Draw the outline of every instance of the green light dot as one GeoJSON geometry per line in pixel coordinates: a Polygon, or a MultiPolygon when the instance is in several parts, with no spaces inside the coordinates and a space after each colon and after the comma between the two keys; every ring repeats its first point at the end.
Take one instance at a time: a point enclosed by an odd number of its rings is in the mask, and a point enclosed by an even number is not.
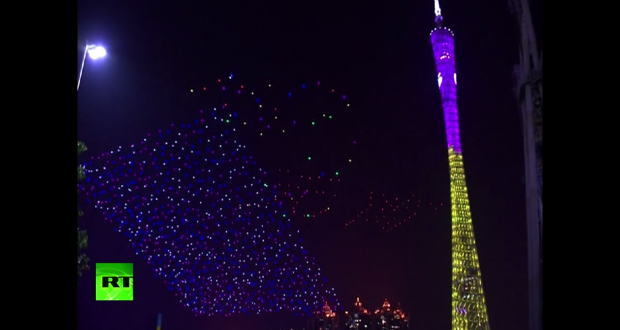
{"type": "Polygon", "coordinates": [[[310,214],[307,214],[308,219],[310,216],[310,214]]]}
{"type": "Polygon", "coordinates": [[[231,122],[227,119],[226,118],[226,123],[230,123],[231,122]]]}
{"type": "Polygon", "coordinates": [[[334,118],[330,115],[330,116],[327,117],[330,119],[334,118]]]}
{"type": "Polygon", "coordinates": [[[314,120],[312,123],[311,121],[311,125],[315,125],[315,124],[314,120]]]}
{"type": "Polygon", "coordinates": [[[339,174],[339,172],[335,172],[335,175],[338,176],[339,174]]]}
{"type": "Polygon", "coordinates": [[[308,157],[309,162],[312,158],[310,157],[308,157]]]}

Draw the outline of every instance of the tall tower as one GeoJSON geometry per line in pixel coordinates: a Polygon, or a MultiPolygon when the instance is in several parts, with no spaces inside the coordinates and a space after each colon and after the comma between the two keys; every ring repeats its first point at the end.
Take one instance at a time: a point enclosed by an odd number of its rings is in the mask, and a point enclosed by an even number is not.
{"type": "Polygon", "coordinates": [[[437,70],[437,80],[441,94],[446,129],[449,158],[452,220],[452,330],[489,330],[489,323],[485,299],[483,292],[480,268],[476,246],[465,178],[460,138],[457,103],[457,77],[455,68],[454,49],[454,38],[453,33],[442,25],[443,18],[438,0],[435,0],[435,19],[437,26],[431,33],[431,39],[437,70]]]}
{"type": "Polygon", "coordinates": [[[520,64],[515,67],[516,89],[516,95],[521,113],[522,125],[524,142],[526,213],[528,245],[528,268],[529,330],[542,330],[542,241],[543,203],[542,199],[543,187],[542,179],[543,173],[542,150],[542,121],[542,99],[542,51],[539,52],[530,10],[530,0],[509,0],[511,8],[516,17],[520,34],[520,64]]]}

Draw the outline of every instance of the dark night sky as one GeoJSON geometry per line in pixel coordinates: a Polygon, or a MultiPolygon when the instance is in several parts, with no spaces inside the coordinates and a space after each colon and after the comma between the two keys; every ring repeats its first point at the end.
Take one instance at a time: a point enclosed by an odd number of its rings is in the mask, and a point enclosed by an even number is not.
{"type": "MultiPolygon", "coordinates": [[[[271,1],[171,2],[170,6],[146,1],[78,1],[78,39],[105,44],[109,55],[104,61],[87,63],[78,100],[79,138],[89,146],[89,156],[138,140],[147,133],[198,111],[187,102],[188,89],[233,73],[242,81],[258,84],[270,81],[288,85],[319,80],[328,81],[355,101],[357,113],[347,121],[357,127],[365,142],[364,159],[354,170],[352,186],[361,191],[377,190],[396,195],[415,193],[427,200],[449,202],[448,166],[443,117],[428,32],[434,27],[433,1],[339,1],[335,4],[300,1],[282,3],[271,1]]],[[[472,2],[445,0],[441,3],[446,25],[455,31],[457,68],[459,75],[459,106],[466,173],[491,324],[494,328],[522,330],[526,325],[526,260],[522,146],[518,111],[512,93],[512,66],[517,62],[518,46],[517,30],[506,1],[483,0],[472,2]]],[[[450,325],[450,220],[448,210],[426,214],[393,233],[381,233],[362,226],[346,230],[337,225],[325,227],[357,212],[365,194],[352,194],[340,199],[339,209],[322,219],[319,224],[300,223],[308,246],[336,288],[341,301],[347,306],[359,295],[368,306],[380,305],[384,297],[401,304],[410,312],[414,329],[448,329],[450,325]]],[[[133,262],[138,280],[134,302],[94,302],[93,271],[85,272],[79,288],[79,329],[104,329],[129,330],[154,329],[156,312],[164,313],[164,329],[192,330],[265,329],[272,323],[293,324],[298,321],[276,315],[258,317],[196,318],[180,306],[131,247],[125,237],[114,231],[93,208],[87,205],[80,225],[89,231],[91,247],[87,250],[93,262],[133,262]]]]}

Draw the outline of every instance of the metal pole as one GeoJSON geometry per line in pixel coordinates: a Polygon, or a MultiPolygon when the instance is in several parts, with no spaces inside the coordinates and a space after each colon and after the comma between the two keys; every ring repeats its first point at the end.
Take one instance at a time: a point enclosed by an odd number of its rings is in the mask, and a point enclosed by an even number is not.
{"type": "Polygon", "coordinates": [[[79,91],[81,80],[85,63],[85,61],[88,51],[89,46],[87,41],[87,43],[84,49],[84,54],[78,78],[77,87],[77,91],[79,91]]]}
{"type": "Polygon", "coordinates": [[[161,330],[162,322],[162,314],[160,313],[158,313],[157,318],[157,325],[156,329],[158,330],[161,330]]]}

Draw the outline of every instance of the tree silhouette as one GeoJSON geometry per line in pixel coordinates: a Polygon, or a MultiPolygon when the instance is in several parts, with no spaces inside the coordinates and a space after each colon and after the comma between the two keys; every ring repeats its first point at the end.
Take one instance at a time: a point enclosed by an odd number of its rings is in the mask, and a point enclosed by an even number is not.
{"type": "MultiPolygon", "coordinates": [[[[89,269],[88,263],[89,259],[83,251],[87,247],[88,243],[88,237],[85,230],[80,230],[78,225],[77,232],[77,251],[78,249],[77,258],[77,262],[78,278],[82,275],[82,271],[89,269]]],[[[85,169],[83,165],[78,165],[78,182],[85,178],[85,169]]],[[[86,152],[87,148],[83,142],[78,141],[78,157],[82,152],[86,152]]],[[[78,219],[84,213],[79,209],[78,205],[78,219]]],[[[79,194],[79,188],[78,191],[79,194]]]]}

